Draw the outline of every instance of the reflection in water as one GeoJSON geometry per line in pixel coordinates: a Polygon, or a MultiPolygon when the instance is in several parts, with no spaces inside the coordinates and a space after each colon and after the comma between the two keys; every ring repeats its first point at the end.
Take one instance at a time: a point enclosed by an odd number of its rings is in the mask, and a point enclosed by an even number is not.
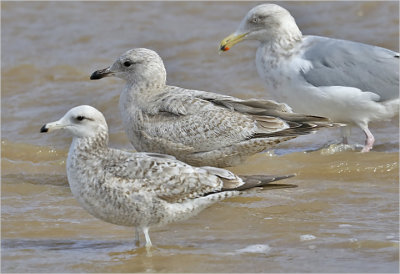
{"type": "Polygon", "coordinates": [[[2,241],[2,248],[5,250],[19,249],[30,250],[41,250],[45,251],[54,250],[61,250],[67,252],[73,250],[97,249],[102,250],[111,249],[125,244],[121,241],[107,242],[101,242],[89,240],[72,240],[50,239],[6,239],[2,241]]]}

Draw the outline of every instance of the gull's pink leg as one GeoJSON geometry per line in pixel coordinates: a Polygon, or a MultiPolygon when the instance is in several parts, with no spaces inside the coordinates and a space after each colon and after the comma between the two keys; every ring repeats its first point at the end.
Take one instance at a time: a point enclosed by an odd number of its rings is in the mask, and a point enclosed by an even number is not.
{"type": "Polygon", "coordinates": [[[374,137],[368,128],[368,126],[362,128],[366,136],[365,146],[364,147],[361,151],[362,152],[369,152],[373,147],[373,146],[375,139],[374,137]]]}

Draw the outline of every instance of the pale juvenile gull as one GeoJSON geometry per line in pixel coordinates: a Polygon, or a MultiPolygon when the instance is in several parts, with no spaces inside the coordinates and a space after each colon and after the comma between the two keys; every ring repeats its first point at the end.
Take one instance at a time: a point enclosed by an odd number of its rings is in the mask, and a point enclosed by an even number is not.
{"type": "MultiPolygon", "coordinates": [[[[146,246],[152,246],[148,231],[150,227],[162,225],[191,217],[210,205],[225,198],[238,195],[241,191],[255,187],[265,187],[269,182],[289,178],[293,175],[281,176],[272,176],[260,175],[239,177],[227,170],[214,167],[194,167],[177,160],[172,156],[153,153],[130,153],[108,147],[108,128],[104,116],[93,107],[84,105],[76,107],[68,111],[60,120],[46,124],[41,128],[41,132],[48,132],[60,129],[64,129],[73,134],[73,140],[69,150],[67,161],[67,175],[72,194],[87,211],[94,216],[104,221],[119,225],[136,227],[136,244],[139,243],[138,229],[142,230],[146,239],[146,246]]],[[[276,184],[267,186],[274,188],[296,187],[294,185],[276,184]]]]}
{"type": "MultiPolygon", "coordinates": [[[[256,40],[260,42],[256,55],[256,64],[259,75],[264,81],[268,92],[275,100],[287,103],[297,112],[327,117],[334,121],[360,127],[366,135],[366,142],[362,151],[366,152],[373,148],[374,138],[368,127],[369,122],[389,119],[399,113],[399,53],[380,47],[349,41],[316,36],[303,36],[290,13],[286,9],[274,4],[262,4],[250,10],[244,18],[235,32],[221,41],[220,50],[224,52],[242,40],[256,40]]],[[[347,144],[347,139],[350,134],[350,127],[342,127],[343,142],[347,144]]]]}
{"type": "Polygon", "coordinates": [[[292,113],[288,106],[271,101],[255,99],[243,100],[233,97],[203,91],[187,89],[166,85],[166,71],[162,60],[157,53],[149,49],[137,48],[128,51],[121,56],[108,68],[96,71],[91,76],[91,80],[100,79],[107,76],[116,76],[126,81],[126,85],[120,96],[119,106],[124,126],[130,141],[137,151],[155,152],[173,155],[178,159],[193,165],[200,166],[205,165],[221,167],[236,165],[249,156],[267,149],[279,143],[293,138],[298,135],[311,133],[317,128],[332,125],[325,118],[292,113]]]}

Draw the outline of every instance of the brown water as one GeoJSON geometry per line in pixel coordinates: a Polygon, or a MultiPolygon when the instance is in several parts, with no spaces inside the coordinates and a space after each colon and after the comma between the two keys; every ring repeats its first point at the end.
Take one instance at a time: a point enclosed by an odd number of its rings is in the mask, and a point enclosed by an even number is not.
{"type": "MultiPolygon", "coordinates": [[[[234,30],[246,12],[259,2],[36,2],[2,2],[2,62],[2,112],[2,272],[399,272],[399,148],[398,120],[370,125],[377,141],[373,152],[365,154],[349,151],[330,153],[329,149],[305,153],[340,138],[336,129],[325,130],[311,136],[305,136],[283,144],[275,152],[256,155],[240,166],[230,169],[238,173],[298,174],[286,183],[298,184],[299,188],[267,191],[255,190],[212,206],[193,219],[151,230],[152,241],[156,246],[149,257],[144,248],[133,249],[134,229],[107,224],[92,217],[81,208],[70,194],[65,173],[65,163],[70,137],[63,133],[43,135],[38,132],[44,123],[58,119],[71,107],[82,104],[93,105],[104,113],[111,131],[110,146],[131,150],[124,133],[117,105],[123,82],[116,79],[90,81],[89,76],[93,71],[110,65],[115,58],[132,47],[148,47],[159,52],[166,64],[170,84],[228,94],[244,98],[267,96],[254,67],[256,42],[241,43],[221,57],[217,53],[219,41],[234,30]]],[[[294,15],[304,34],[314,34],[354,40],[398,50],[399,2],[282,2],[294,15]]],[[[362,143],[364,136],[358,129],[354,129],[351,143],[362,143]]]]}

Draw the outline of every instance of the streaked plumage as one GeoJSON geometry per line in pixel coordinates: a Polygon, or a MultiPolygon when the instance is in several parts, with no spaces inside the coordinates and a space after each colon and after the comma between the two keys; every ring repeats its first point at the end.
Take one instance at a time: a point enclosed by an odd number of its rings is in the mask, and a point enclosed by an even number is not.
{"type": "MultiPolygon", "coordinates": [[[[151,153],[130,153],[108,147],[108,127],[102,114],[94,108],[89,106],[79,106],[70,110],[58,121],[46,124],[41,128],[41,132],[47,132],[59,129],[64,129],[73,134],[73,140],[68,154],[67,165],[67,175],[72,194],[89,213],[98,218],[117,225],[132,226],[142,229],[146,237],[146,246],[152,246],[148,232],[149,227],[161,225],[188,218],[196,214],[209,205],[225,198],[237,195],[243,190],[255,187],[261,187],[273,181],[288,178],[292,176],[244,176],[245,181],[228,170],[212,167],[194,167],[177,160],[173,156],[151,153]]],[[[276,186],[283,188],[294,186],[281,184],[276,186]]]]}
{"type": "MultiPolygon", "coordinates": [[[[369,151],[373,146],[374,138],[368,127],[368,122],[389,119],[397,114],[399,110],[399,54],[387,49],[355,42],[316,36],[303,36],[294,19],[286,9],[274,4],[262,4],[249,11],[240,24],[236,32],[221,41],[220,49],[224,51],[243,40],[251,39],[261,41],[256,56],[256,62],[258,73],[265,83],[269,94],[278,101],[287,103],[297,112],[327,117],[336,122],[359,126],[365,133],[367,137],[363,152],[369,151]]],[[[350,132],[347,128],[342,131],[345,143],[350,132]]]]}
{"type": "Polygon", "coordinates": [[[92,74],[91,79],[98,79],[112,75],[126,80],[127,84],[120,96],[119,106],[125,128],[130,141],[138,151],[148,151],[173,155],[178,159],[197,166],[205,165],[222,167],[236,165],[249,156],[272,147],[280,142],[288,140],[302,134],[307,134],[319,127],[332,125],[324,118],[292,113],[288,106],[271,101],[255,99],[245,100],[218,94],[166,85],[166,71],[162,60],[157,53],[148,49],[139,48],[130,50],[117,59],[113,65],[105,69],[96,71],[92,74]]]}

